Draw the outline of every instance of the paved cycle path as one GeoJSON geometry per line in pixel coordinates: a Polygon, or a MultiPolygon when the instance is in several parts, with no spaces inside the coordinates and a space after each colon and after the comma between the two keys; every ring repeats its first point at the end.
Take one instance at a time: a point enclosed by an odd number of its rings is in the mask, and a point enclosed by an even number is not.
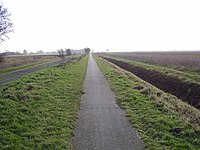
{"type": "Polygon", "coordinates": [[[138,136],[135,130],[133,129],[125,116],[125,114],[122,109],[120,109],[116,102],[114,93],[111,90],[107,82],[96,63],[94,59],[90,56],[85,80],[84,85],[84,90],[85,94],[81,97],[81,109],[79,113],[79,116],[75,132],[75,136],[73,140],[73,149],[78,150],[139,150],[144,149],[144,145],[142,141],[138,136]]]}

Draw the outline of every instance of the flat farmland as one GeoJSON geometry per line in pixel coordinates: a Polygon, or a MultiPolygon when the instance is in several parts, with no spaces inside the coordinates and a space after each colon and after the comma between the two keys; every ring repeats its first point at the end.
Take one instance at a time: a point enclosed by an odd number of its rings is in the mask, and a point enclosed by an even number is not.
{"type": "Polygon", "coordinates": [[[107,55],[109,55],[117,57],[124,58],[132,60],[145,62],[149,63],[165,65],[170,66],[187,68],[200,70],[200,52],[198,51],[190,52],[186,52],[182,51],[184,52],[136,52],[118,53],[107,53],[107,55]]]}

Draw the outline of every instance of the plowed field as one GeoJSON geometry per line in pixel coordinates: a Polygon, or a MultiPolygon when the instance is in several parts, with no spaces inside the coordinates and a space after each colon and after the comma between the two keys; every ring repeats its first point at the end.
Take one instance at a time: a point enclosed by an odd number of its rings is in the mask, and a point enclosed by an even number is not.
{"type": "Polygon", "coordinates": [[[200,109],[200,85],[197,83],[184,82],[177,78],[172,76],[167,76],[167,75],[155,70],[148,70],[141,67],[135,66],[126,62],[121,61],[110,58],[104,57],[103,58],[111,62],[124,69],[133,73],[140,78],[148,82],[162,90],[166,92],[170,93],[174,95],[193,106],[199,109],[200,109]]]}

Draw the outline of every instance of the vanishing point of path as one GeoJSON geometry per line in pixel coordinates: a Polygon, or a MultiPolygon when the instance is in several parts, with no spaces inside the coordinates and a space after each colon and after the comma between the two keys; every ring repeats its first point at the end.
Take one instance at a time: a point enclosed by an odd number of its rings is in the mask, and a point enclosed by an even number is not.
{"type": "Polygon", "coordinates": [[[107,82],[96,63],[94,59],[90,56],[85,80],[84,85],[84,90],[85,94],[82,96],[81,103],[81,109],[79,113],[79,116],[75,132],[75,136],[73,140],[73,148],[76,150],[139,150],[144,149],[144,144],[140,138],[138,137],[137,132],[133,129],[125,116],[125,114],[122,109],[120,109],[116,102],[114,93],[111,90],[107,82]]]}

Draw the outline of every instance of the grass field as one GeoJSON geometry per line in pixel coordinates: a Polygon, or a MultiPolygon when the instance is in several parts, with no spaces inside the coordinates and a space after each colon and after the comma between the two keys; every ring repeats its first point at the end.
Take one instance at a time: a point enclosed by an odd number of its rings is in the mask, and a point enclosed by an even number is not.
{"type": "Polygon", "coordinates": [[[73,60],[72,62],[68,62],[64,64],[56,65],[22,77],[0,87],[0,125],[0,149],[71,149],[71,139],[73,135],[73,131],[75,124],[80,103],[80,98],[82,94],[82,87],[84,79],[88,58],[87,56],[79,60],[73,60]]]}
{"type": "Polygon", "coordinates": [[[161,149],[199,149],[200,145],[200,112],[193,107],[183,102],[172,95],[166,93],[143,81],[134,75],[125,71],[105,60],[96,56],[95,58],[98,64],[103,73],[109,82],[113,91],[115,92],[117,97],[118,103],[126,112],[128,117],[134,128],[136,128],[146,144],[147,148],[152,150],[161,149]]]}
{"type": "Polygon", "coordinates": [[[40,62],[35,62],[26,64],[13,67],[11,67],[5,68],[0,70],[0,74],[7,73],[13,71],[22,69],[32,66],[37,65],[42,63],[44,62],[42,62],[38,61],[40,62]]]}

